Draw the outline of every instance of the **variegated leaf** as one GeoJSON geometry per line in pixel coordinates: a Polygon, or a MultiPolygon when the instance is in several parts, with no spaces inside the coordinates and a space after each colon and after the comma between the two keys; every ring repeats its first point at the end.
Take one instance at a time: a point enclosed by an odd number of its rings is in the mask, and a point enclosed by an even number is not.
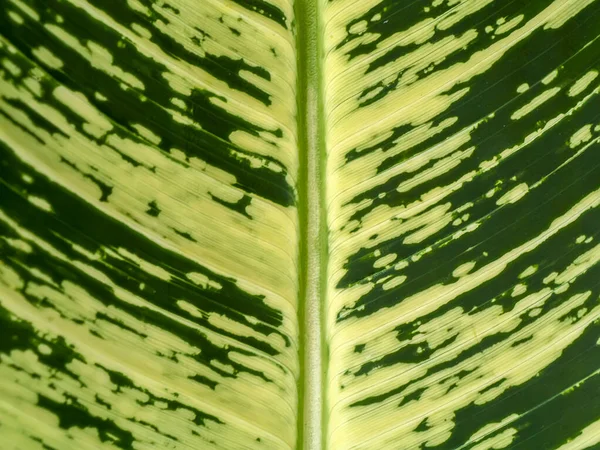
{"type": "Polygon", "coordinates": [[[591,449],[600,446],[600,332],[599,267],[600,145],[600,3],[596,0],[202,0],[0,0],[0,449],[136,448],[309,449],[591,449]]]}
{"type": "Polygon", "coordinates": [[[137,448],[188,448],[203,449],[294,448],[296,438],[298,358],[296,181],[298,166],[295,113],[296,62],[291,1],[192,0],[1,0],[0,17],[0,219],[2,263],[0,267],[0,446],[4,449],[137,448]]]}
{"type": "Polygon", "coordinates": [[[582,449],[600,446],[600,264],[600,144],[600,83],[600,2],[583,0],[501,1],[486,0],[380,1],[335,0],[324,5],[328,203],[328,222],[331,237],[326,318],[330,357],[328,383],[329,449],[582,449]]]}

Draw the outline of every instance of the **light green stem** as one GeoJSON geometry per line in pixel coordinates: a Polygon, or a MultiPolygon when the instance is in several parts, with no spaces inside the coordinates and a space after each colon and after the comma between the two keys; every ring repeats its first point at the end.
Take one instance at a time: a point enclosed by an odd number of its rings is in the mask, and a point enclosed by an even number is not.
{"type": "Polygon", "coordinates": [[[324,294],[326,290],[327,244],[327,230],[325,204],[325,168],[324,125],[322,121],[322,75],[321,64],[323,57],[319,8],[319,0],[296,0],[297,57],[298,61],[298,137],[300,153],[299,196],[299,209],[301,228],[300,304],[301,362],[301,384],[299,388],[299,429],[298,447],[307,450],[320,450],[325,448],[326,424],[324,411],[327,358],[323,329],[324,294]]]}

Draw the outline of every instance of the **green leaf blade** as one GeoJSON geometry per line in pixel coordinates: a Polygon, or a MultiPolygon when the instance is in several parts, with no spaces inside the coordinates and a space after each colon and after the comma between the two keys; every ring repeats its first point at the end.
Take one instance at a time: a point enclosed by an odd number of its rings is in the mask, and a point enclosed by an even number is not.
{"type": "Polygon", "coordinates": [[[306,0],[125,0],[2,0],[0,22],[0,439],[8,448],[405,449],[588,449],[600,444],[599,374],[598,207],[600,4],[595,0],[478,1],[306,0]]]}
{"type": "Polygon", "coordinates": [[[596,240],[599,195],[597,179],[598,143],[597,83],[599,4],[590,1],[482,2],[333,2],[324,10],[328,82],[326,86],[330,241],[329,288],[326,309],[330,360],[328,382],[329,448],[478,448],[586,448],[597,443],[599,411],[592,397],[598,386],[598,277],[596,240]]]}
{"type": "Polygon", "coordinates": [[[298,169],[294,92],[296,82],[292,8],[290,2],[239,4],[232,2],[110,2],[74,0],[53,2],[6,0],[2,12],[0,101],[2,262],[0,276],[3,346],[0,351],[3,388],[1,435],[16,448],[72,448],[83,444],[95,448],[294,448],[296,436],[298,360],[296,173],[298,169]]]}

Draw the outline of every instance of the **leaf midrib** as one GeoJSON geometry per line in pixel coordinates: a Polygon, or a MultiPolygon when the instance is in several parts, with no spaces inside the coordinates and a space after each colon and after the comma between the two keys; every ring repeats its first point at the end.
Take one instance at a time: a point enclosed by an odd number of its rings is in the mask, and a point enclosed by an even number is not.
{"type": "Polygon", "coordinates": [[[296,0],[295,5],[295,14],[297,65],[297,119],[299,159],[298,194],[298,210],[300,226],[299,305],[300,375],[298,385],[299,404],[297,449],[320,450],[324,448],[327,427],[326,414],[324,414],[327,358],[323,317],[326,288],[328,251],[327,247],[326,188],[325,180],[326,160],[323,112],[323,53],[322,30],[320,18],[320,0],[296,0]]]}

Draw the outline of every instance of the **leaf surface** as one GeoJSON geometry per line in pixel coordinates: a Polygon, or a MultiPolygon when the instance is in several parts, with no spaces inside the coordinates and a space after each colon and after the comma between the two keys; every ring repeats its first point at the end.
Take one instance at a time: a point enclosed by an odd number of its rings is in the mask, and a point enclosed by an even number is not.
{"type": "Polygon", "coordinates": [[[10,449],[330,449],[334,450],[493,449],[594,449],[600,445],[600,248],[599,244],[600,168],[600,1],[590,0],[428,0],[0,0],[0,447],[10,449]]]}
{"type": "Polygon", "coordinates": [[[342,449],[572,449],[595,448],[600,440],[598,391],[600,384],[600,330],[598,221],[600,217],[598,75],[600,56],[600,3],[591,1],[454,1],[412,2],[335,0],[324,5],[328,203],[330,250],[326,318],[330,357],[328,382],[329,448],[342,449]]]}
{"type": "Polygon", "coordinates": [[[0,435],[10,448],[169,448],[276,449],[293,448],[296,440],[298,358],[296,173],[298,168],[295,111],[296,66],[290,1],[203,1],[3,0],[0,16],[0,155],[0,248],[1,410],[0,435]]]}

